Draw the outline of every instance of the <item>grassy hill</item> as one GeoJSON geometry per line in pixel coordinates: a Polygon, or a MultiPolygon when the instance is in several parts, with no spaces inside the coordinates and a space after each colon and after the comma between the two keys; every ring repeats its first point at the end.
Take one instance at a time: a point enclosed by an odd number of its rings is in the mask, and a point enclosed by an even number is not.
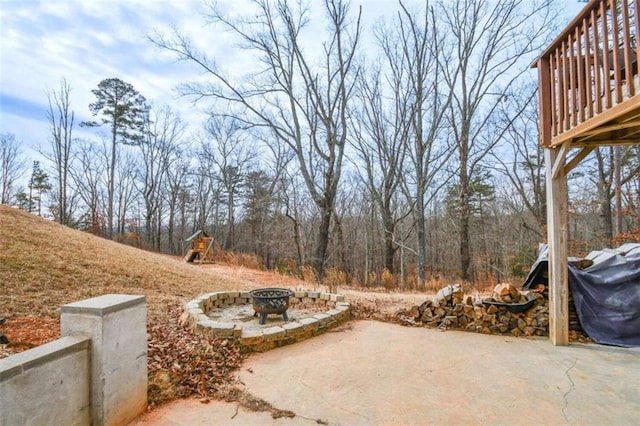
{"type": "Polygon", "coordinates": [[[8,337],[10,344],[0,344],[0,358],[7,356],[56,339],[59,335],[59,307],[64,304],[108,293],[142,294],[147,296],[148,320],[147,324],[148,340],[149,402],[153,405],[178,397],[194,395],[228,398],[227,389],[233,389],[235,382],[233,371],[238,368],[243,358],[238,345],[196,333],[182,326],[179,320],[182,303],[202,293],[223,290],[243,290],[258,286],[260,281],[221,274],[211,269],[185,263],[179,258],[144,251],[71,229],[16,209],[0,205],[0,318],[9,319],[0,326],[0,331],[8,337]]]}
{"type": "Polygon", "coordinates": [[[205,292],[235,289],[246,289],[250,284],[217,274],[213,271],[186,263],[179,258],[148,252],[77,231],[16,209],[0,205],[0,317],[27,316],[31,315],[58,318],[60,305],[107,293],[143,294],[147,296],[149,316],[161,315],[170,302],[183,302],[205,292]]]}

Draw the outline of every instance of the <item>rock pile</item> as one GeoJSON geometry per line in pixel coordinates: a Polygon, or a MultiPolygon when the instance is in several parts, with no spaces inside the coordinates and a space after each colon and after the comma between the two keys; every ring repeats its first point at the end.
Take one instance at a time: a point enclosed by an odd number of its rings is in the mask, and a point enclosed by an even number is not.
{"type": "Polygon", "coordinates": [[[440,289],[433,300],[428,300],[420,305],[397,312],[397,318],[401,323],[409,325],[422,325],[430,328],[445,329],[456,329],[488,334],[503,334],[537,336],[548,335],[548,302],[543,294],[534,292],[521,292],[509,284],[500,284],[495,287],[492,297],[483,300],[477,296],[465,295],[462,287],[458,284],[453,284],[440,289]]]}

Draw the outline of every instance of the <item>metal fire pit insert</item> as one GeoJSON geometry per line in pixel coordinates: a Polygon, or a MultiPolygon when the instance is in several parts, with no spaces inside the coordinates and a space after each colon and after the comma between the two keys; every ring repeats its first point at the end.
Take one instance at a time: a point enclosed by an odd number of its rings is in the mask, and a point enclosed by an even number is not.
{"type": "Polygon", "coordinates": [[[267,288],[263,289],[258,289],[250,291],[249,293],[253,301],[254,317],[260,314],[259,324],[264,325],[268,314],[281,314],[284,320],[288,322],[288,317],[286,312],[289,306],[289,298],[294,295],[294,292],[290,290],[281,288],[267,288]]]}

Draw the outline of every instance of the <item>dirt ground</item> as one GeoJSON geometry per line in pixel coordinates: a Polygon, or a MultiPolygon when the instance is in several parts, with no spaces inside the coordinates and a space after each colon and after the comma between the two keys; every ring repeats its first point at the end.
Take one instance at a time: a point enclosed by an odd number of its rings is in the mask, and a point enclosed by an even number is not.
{"type": "MultiPolygon", "coordinates": [[[[237,280],[255,288],[262,287],[285,287],[297,290],[330,291],[324,286],[316,286],[293,277],[275,274],[267,271],[253,270],[245,268],[220,264],[209,264],[200,266],[209,269],[229,280],[237,280]]],[[[344,295],[348,301],[360,301],[374,304],[384,314],[395,314],[398,310],[421,304],[428,298],[433,297],[434,293],[398,292],[391,292],[376,288],[364,289],[355,289],[347,287],[338,287],[337,293],[344,295]]]]}

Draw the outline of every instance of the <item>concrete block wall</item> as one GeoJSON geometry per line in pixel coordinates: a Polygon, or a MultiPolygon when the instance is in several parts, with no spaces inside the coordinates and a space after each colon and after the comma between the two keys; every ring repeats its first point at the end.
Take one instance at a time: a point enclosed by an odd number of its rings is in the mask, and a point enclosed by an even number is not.
{"type": "Polygon", "coordinates": [[[90,356],[89,351],[90,339],[86,337],[64,337],[57,340],[0,360],[0,425],[87,425],[91,423],[90,408],[90,356]]]}
{"type": "Polygon", "coordinates": [[[183,320],[198,332],[206,333],[216,337],[225,337],[238,339],[244,350],[262,352],[309,338],[322,333],[348,320],[350,305],[345,300],[343,295],[310,291],[298,291],[290,299],[290,304],[301,303],[311,303],[328,307],[326,311],[298,321],[293,321],[282,325],[255,330],[244,330],[241,324],[212,321],[205,313],[212,309],[251,303],[251,297],[248,292],[219,292],[204,294],[186,304],[183,320]]]}
{"type": "Polygon", "coordinates": [[[145,410],[147,405],[147,360],[146,305],[144,296],[118,295],[113,294],[101,296],[62,306],[61,323],[61,339],[0,360],[0,425],[126,425],[145,410]]]}
{"type": "Polygon", "coordinates": [[[91,375],[92,379],[91,398],[92,421],[94,425],[120,425],[127,424],[145,410],[147,405],[147,354],[146,311],[145,296],[110,294],[62,306],[61,311],[61,335],[84,335],[91,336],[91,375]]]}

